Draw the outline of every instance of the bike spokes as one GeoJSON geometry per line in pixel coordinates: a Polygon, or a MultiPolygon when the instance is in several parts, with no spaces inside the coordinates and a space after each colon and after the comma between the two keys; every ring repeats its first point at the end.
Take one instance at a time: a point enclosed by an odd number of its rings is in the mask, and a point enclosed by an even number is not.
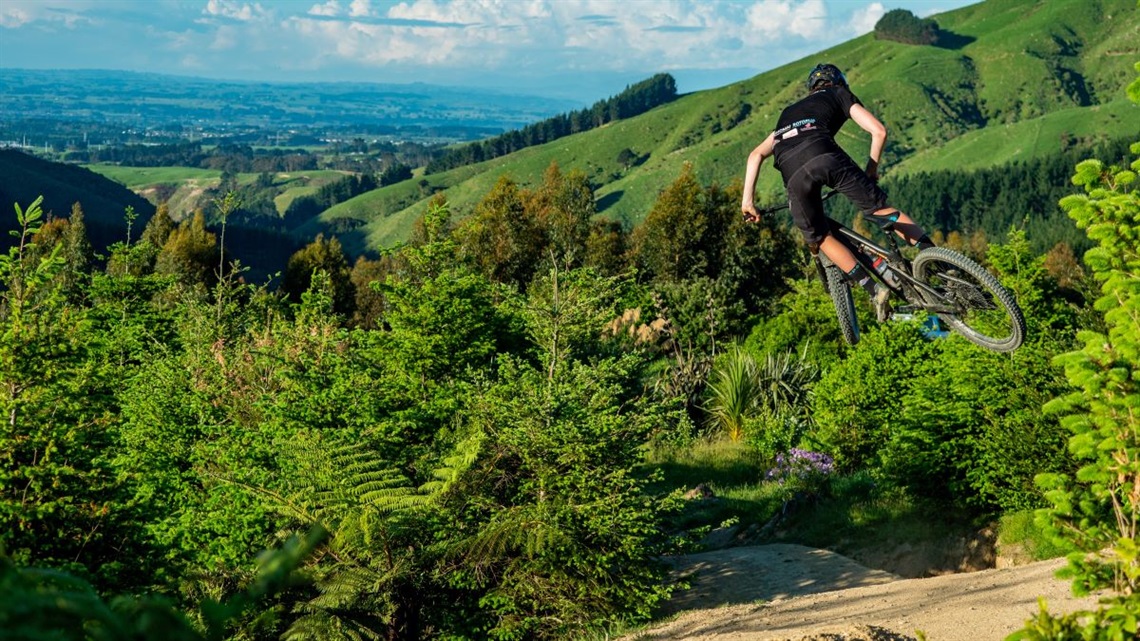
{"type": "Polygon", "coordinates": [[[1011,294],[988,272],[978,264],[962,255],[944,248],[932,248],[919,253],[914,262],[914,273],[929,289],[923,296],[928,310],[939,315],[953,329],[974,343],[998,351],[1011,351],[1021,344],[1025,331],[1025,322],[1021,312],[1011,294]]]}

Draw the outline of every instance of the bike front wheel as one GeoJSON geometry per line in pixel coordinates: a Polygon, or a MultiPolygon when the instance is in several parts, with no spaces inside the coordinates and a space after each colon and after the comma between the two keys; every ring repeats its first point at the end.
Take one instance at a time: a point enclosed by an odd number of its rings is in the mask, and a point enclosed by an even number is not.
{"type": "Polygon", "coordinates": [[[850,345],[856,345],[859,340],[859,330],[850,283],[839,268],[829,262],[825,263],[826,284],[834,305],[843,338],[850,345]]]}
{"type": "Polygon", "coordinates": [[[932,289],[935,293],[923,293],[927,309],[934,312],[952,329],[971,342],[994,351],[1007,352],[1017,349],[1023,342],[1026,330],[1024,317],[1012,294],[1000,284],[996,278],[976,262],[955,251],[940,247],[932,247],[919,252],[912,263],[914,276],[932,289]]]}

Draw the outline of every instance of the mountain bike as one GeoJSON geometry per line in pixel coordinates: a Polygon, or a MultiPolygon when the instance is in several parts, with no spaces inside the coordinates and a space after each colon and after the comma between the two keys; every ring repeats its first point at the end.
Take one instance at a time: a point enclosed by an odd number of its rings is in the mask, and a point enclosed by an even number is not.
{"type": "MultiPolygon", "coordinates": [[[[1026,331],[1024,316],[1013,295],[988,271],[970,258],[945,247],[931,247],[920,251],[910,260],[901,252],[893,222],[867,218],[885,234],[886,240],[883,246],[828,217],[832,235],[846,245],[868,273],[906,303],[899,311],[922,310],[937,317],[952,330],[981,347],[1000,352],[1011,352],[1022,344],[1026,331]]],[[[817,272],[833,301],[843,337],[848,344],[854,345],[859,341],[860,331],[851,287],[842,270],[820,253],[814,257],[817,272]]],[[[757,211],[769,214],[789,207],[785,204],[757,211]]],[[[825,200],[838,192],[832,191],[823,196],[825,200]]]]}

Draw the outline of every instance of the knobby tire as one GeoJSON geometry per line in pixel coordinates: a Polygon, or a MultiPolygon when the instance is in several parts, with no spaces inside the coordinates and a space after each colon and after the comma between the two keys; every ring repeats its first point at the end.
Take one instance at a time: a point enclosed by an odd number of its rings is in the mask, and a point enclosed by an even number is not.
{"type": "Polygon", "coordinates": [[[982,347],[999,352],[1011,352],[1022,344],[1027,330],[1024,317],[1012,294],[1002,286],[996,278],[976,262],[957,252],[943,247],[932,247],[919,252],[912,263],[914,276],[940,293],[940,299],[926,301],[932,305],[950,304],[955,309],[954,313],[938,311],[937,315],[952,329],[968,340],[982,347]]]}
{"type": "Polygon", "coordinates": [[[827,263],[824,268],[827,279],[827,288],[832,299],[843,338],[850,345],[856,345],[859,340],[859,330],[850,283],[839,268],[832,264],[827,263]]]}

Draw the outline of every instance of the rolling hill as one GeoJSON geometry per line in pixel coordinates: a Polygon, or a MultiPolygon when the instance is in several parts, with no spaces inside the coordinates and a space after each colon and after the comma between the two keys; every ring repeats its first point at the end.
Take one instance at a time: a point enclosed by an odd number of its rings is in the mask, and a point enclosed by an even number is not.
{"type": "MultiPolygon", "coordinates": [[[[188,167],[140,167],[103,164],[90,164],[85,167],[122,185],[154,202],[158,202],[155,193],[165,188],[171,190],[166,198],[171,217],[177,221],[187,218],[197,209],[209,210],[211,206],[208,190],[217,188],[221,181],[222,170],[188,167]]],[[[299,197],[316,193],[320,187],[344,178],[350,172],[335,170],[302,170],[294,172],[273,172],[272,177],[273,184],[281,191],[275,199],[276,212],[283,216],[293,200],[299,197]]],[[[260,175],[256,173],[238,173],[234,176],[240,186],[255,182],[260,175]]]]}
{"type": "Polygon", "coordinates": [[[132,232],[136,239],[155,211],[155,206],[123,185],[82,167],[48,161],[14,149],[0,149],[0,205],[6,211],[0,215],[0,229],[14,229],[17,221],[11,204],[18,202],[23,209],[42,194],[44,198],[42,209],[46,214],[61,217],[70,215],[73,203],[81,202],[90,240],[98,252],[114,242],[126,240],[127,227],[124,215],[126,207],[132,207],[137,215],[132,232]]]}
{"type": "MultiPolygon", "coordinates": [[[[342,240],[351,253],[380,248],[404,240],[433,193],[444,192],[458,218],[466,214],[504,173],[522,184],[536,184],[552,161],[566,170],[581,169],[595,183],[600,214],[632,226],[646,216],[660,190],[676,178],[684,163],[691,163],[702,182],[727,184],[742,177],[746,154],[770,131],[781,109],[802,94],[802,79],[817,61],[831,61],[845,70],[856,94],[891,129],[884,177],[942,169],[976,169],[1052,154],[1067,144],[1140,135],[1140,109],[1126,100],[1123,88],[1134,75],[1132,66],[1140,57],[1140,13],[1134,0],[992,0],[934,16],[943,32],[938,46],[918,46],[878,40],[871,33],[736,84],[686,95],[642,115],[476,165],[416,178],[361,195],[332,208],[298,231],[307,236],[348,228],[356,230],[342,240]],[[627,167],[618,160],[623,150],[630,150],[643,161],[627,167]]],[[[864,155],[869,139],[851,125],[841,132],[839,142],[855,156],[864,155]]],[[[774,200],[782,193],[778,174],[769,167],[762,172],[758,189],[774,200]]]]}

